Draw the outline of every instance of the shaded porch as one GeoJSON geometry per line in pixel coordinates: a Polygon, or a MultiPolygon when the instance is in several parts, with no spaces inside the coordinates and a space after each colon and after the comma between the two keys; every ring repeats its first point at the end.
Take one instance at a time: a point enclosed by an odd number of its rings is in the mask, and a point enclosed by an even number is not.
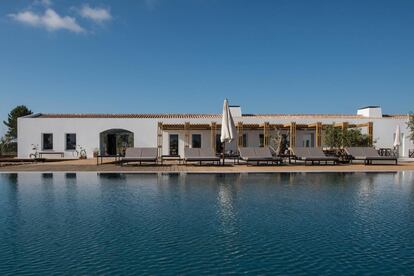
{"type": "MultiPolygon", "coordinates": [[[[309,131],[314,133],[314,142],[304,146],[323,147],[323,133],[326,128],[333,125],[336,128],[340,128],[344,131],[353,128],[367,128],[367,133],[371,142],[373,141],[373,123],[371,122],[356,124],[350,124],[349,122],[345,122],[330,124],[323,124],[322,122],[318,122],[306,124],[300,124],[293,122],[282,124],[273,124],[266,122],[259,124],[251,124],[240,122],[236,123],[237,135],[237,148],[244,147],[246,146],[246,134],[249,132],[254,131],[260,134],[259,146],[269,146],[271,141],[271,134],[279,132],[286,136],[288,140],[288,144],[290,148],[297,146],[297,131],[309,131]]],[[[184,133],[184,147],[190,147],[190,132],[199,130],[208,131],[210,132],[210,145],[216,152],[220,152],[221,143],[217,139],[218,136],[221,130],[221,124],[216,122],[206,123],[198,123],[194,124],[189,122],[173,124],[165,124],[159,121],[158,126],[158,132],[157,145],[160,157],[162,155],[163,143],[163,131],[179,131],[184,133]]]]}

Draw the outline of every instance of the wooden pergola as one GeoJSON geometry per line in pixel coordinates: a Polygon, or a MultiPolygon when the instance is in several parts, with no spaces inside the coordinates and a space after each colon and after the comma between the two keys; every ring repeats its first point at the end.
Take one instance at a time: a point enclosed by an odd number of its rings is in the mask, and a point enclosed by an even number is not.
{"type": "MultiPolygon", "coordinates": [[[[242,122],[238,122],[236,125],[237,133],[237,143],[238,147],[242,147],[243,143],[243,137],[244,131],[251,130],[259,130],[263,131],[264,143],[265,146],[269,145],[270,141],[270,135],[271,131],[283,130],[288,131],[289,137],[290,147],[296,146],[296,134],[297,130],[315,130],[315,147],[322,147],[322,133],[325,128],[333,124],[322,124],[321,122],[317,122],[308,124],[297,124],[296,122],[292,122],[285,124],[270,124],[268,121],[261,124],[246,124],[242,122]]],[[[158,135],[157,144],[160,156],[161,155],[163,139],[163,130],[175,130],[184,131],[185,138],[184,142],[186,147],[189,147],[190,141],[190,130],[211,130],[211,145],[214,150],[216,149],[215,136],[221,130],[221,125],[215,122],[200,124],[196,123],[196,124],[188,122],[175,124],[164,124],[161,122],[158,123],[158,135]]],[[[371,143],[373,140],[373,123],[371,122],[356,124],[350,124],[347,122],[342,122],[340,123],[335,123],[334,127],[342,128],[343,131],[350,128],[358,128],[367,127],[368,131],[367,130],[371,143]]]]}

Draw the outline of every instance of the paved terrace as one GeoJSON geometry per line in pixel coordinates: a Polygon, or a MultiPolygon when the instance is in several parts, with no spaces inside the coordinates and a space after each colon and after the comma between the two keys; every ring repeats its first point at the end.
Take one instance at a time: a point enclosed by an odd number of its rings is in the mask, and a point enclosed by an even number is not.
{"type": "Polygon", "coordinates": [[[414,162],[403,162],[398,165],[388,165],[384,164],[376,165],[350,164],[338,165],[309,165],[305,166],[301,164],[296,164],[277,166],[258,166],[241,164],[237,165],[229,164],[225,166],[221,166],[205,165],[201,166],[197,165],[181,165],[174,163],[167,163],[163,165],[132,165],[122,166],[109,162],[113,160],[104,160],[104,164],[97,166],[96,159],[90,159],[86,160],[77,160],[41,163],[9,164],[4,163],[0,167],[0,172],[19,172],[32,171],[49,172],[58,171],[62,172],[73,171],[80,172],[84,171],[97,172],[181,172],[208,173],[239,173],[254,172],[258,173],[263,172],[318,172],[322,171],[335,172],[382,171],[391,171],[414,170],[414,162]]]}

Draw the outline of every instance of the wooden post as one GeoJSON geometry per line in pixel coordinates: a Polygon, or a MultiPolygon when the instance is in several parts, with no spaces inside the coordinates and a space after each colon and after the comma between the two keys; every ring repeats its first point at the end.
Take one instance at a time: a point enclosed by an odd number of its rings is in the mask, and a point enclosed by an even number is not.
{"type": "Polygon", "coordinates": [[[349,123],[347,122],[342,122],[342,125],[341,125],[343,137],[342,140],[343,138],[342,142],[342,146],[345,147],[344,138],[344,136],[349,126],[349,123]]]}
{"type": "Polygon", "coordinates": [[[163,124],[162,122],[158,122],[157,135],[157,150],[158,158],[161,158],[162,154],[163,138],[163,124]]]}
{"type": "Polygon", "coordinates": [[[290,148],[292,148],[296,146],[296,122],[291,122],[290,127],[290,148]]]}
{"type": "Polygon", "coordinates": [[[216,122],[211,122],[211,146],[215,153],[217,149],[216,148],[216,130],[217,126],[216,122]]]}
{"type": "Polygon", "coordinates": [[[370,146],[373,146],[373,122],[369,122],[368,125],[368,133],[370,146]]]}
{"type": "Polygon", "coordinates": [[[188,148],[189,146],[190,136],[189,131],[190,127],[190,123],[189,122],[185,122],[184,126],[185,136],[185,142],[184,140],[185,144],[184,147],[188,148]]]}
{"type": "Polygon", "coordinates": [[[238,138],[238,148],[243,147],[244,142],[243,135],[243,122],[238,122],[237,128],[238,138]]]}
{"type": "Polygon", "coordinates": [[[316,125],[316,147],[322,147],[322,124],[321,122],[317,122],[316,125]]]}
{"type": "Polygon", "coordinates": [[[270,129],[269,129],[270,127],[269,122],[265,122],[264,125],[263,130],[264,134],[263,132],[264,138],[264,146],[269,146],[270,134],[270,129]]]}

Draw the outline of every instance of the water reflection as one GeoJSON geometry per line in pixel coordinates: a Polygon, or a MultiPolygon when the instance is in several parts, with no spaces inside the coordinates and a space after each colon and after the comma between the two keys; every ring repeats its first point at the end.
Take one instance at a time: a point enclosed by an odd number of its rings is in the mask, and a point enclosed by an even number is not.
{"type": "Polygon", "coordinates": [[[0,174],[0,207],[2,211],[0,218],[0,274],[93,274],[97,271],[109,274],[199,274],[208,270],[211,274],[280,274],[312,272],[319,274],[340,272],[338,266],[352,274],[410,274],[413,268],[414,194],[413,172],[394,173],[323,173],[239,174],[144,174],[51,173],[0,174]]]}
{"type": "Polygon", "coordinates": [[[237,230],[237,212],[234,205],[237,197],[237,191],[240,184],[240,175],[232,175],[222,174],[217,176],[218,193],[217,197],[219,218],[221,222],[223,232],[226,234],[234,234],[237,230]]]}

